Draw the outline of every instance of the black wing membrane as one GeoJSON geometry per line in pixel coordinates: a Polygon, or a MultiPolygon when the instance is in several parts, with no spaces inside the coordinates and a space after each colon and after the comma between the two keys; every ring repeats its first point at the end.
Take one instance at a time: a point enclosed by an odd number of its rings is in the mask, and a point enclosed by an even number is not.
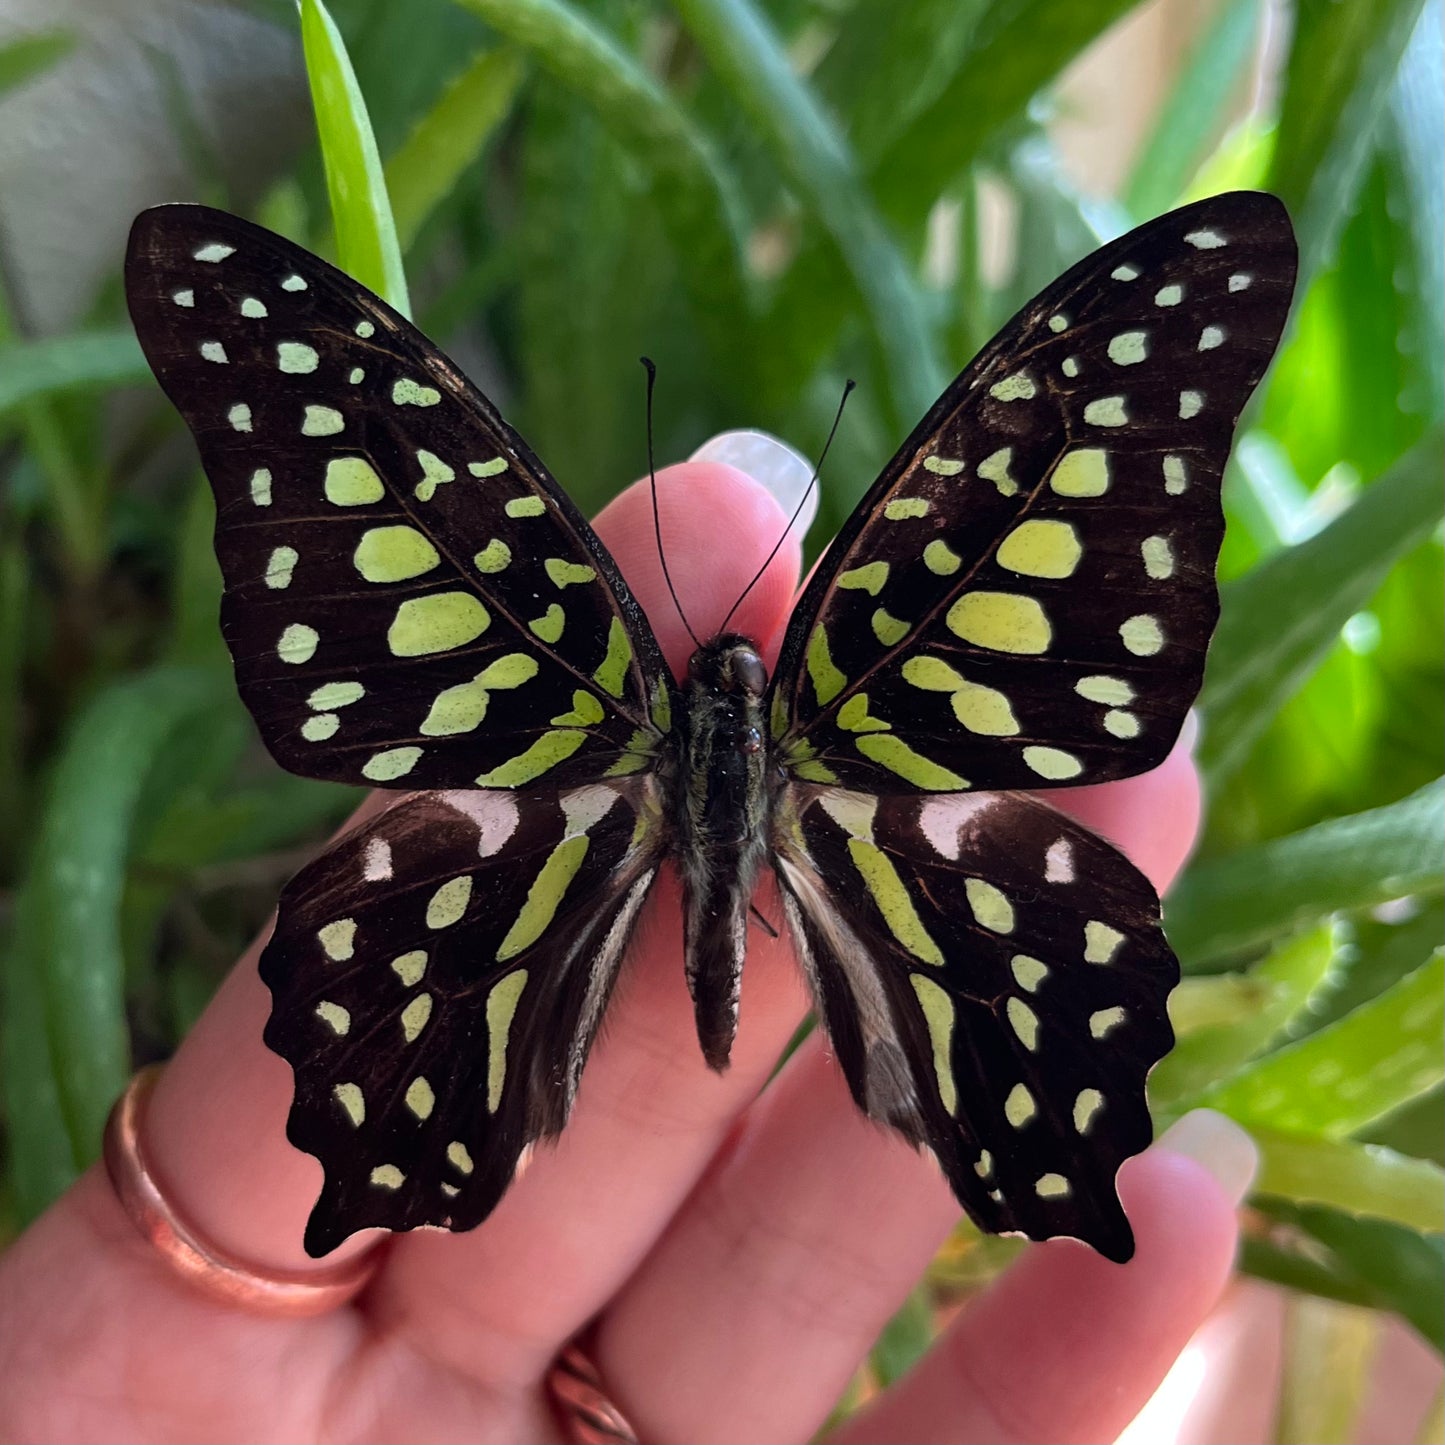
{"type": "Polygon", "coordinates": [[[145,211],[133,226],[126,266],[127,297],[141,345],[159,381],[194,433],[218,503],[216,545],[225,581],[222,622],[241,692],[276,760],[303,776],[397,788],[523,786],[542,776],[558,787],[645,767],[670,684],[650,627],[595,534],[530,450],[485,398],[403,317],[346,275],[282,238],[230,215],[192,204],[145,211]]]}
{"type": "Polygon", "coordinates": [[[1148,1145],[1153,1130],[1144,1092],[1147,1071],[1173,1044],[1165,1002],[1180,973],[1160,928],[1158,902],[1150,883],[1107,843],[1035,798],[1015,793],[942,797],[873,796],[825,789],[798,817],[790,799],[775,854],[787,916],[842,1070],[859,1107],[934,1153],[963,1207],[982,1229],[1037,1239],[1072,1235],[1119,1262],[1133,1254],[1133,1238],[1113,1181],[1122,1162],[1148,1145]]]}
{"type": "Polygon", "coordinates": [[[774,684],[773,726],[796,777],[873,792],[952,791],[1085,784],[1132,776],[1164,759],[1197,692],[1218,607],[1214,572],[1223,530],[1220,484],[1237,419],[1278,345],[1293,291],[1297,252],[1285,208],[1268,194],[1232,193],[1200,202],[1148,223],[1080,262],[1020,312],[952,384],[885,469],[814,575],[790,622],[774,684]]]}
{"type": "Polygon", "coordinates": [[[282,894],[275,933],[263,952],[259,970],[274,999],[264,1041],[294,1067],[295,1093],[287,1130],[291,1143],[321,1160],[325,1182],[304,1236],[308,1253],[321,1256],[359,1229],[472,1228],[490,1213],[508,1186],[524,1148],[561,1130],[636,917],[657,869],[656,833],[637,822],[655,815],[648,778],[551,794],[459,791],[415,793],[350,833],[294,878],[282,894]]]}

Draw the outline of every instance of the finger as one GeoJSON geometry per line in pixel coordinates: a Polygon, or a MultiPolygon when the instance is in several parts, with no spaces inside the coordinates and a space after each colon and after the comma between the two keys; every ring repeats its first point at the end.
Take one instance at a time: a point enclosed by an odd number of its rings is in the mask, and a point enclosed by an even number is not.
{"type": "MultiPolygon", "coordinates": [[[[749,1112],[738,1136],[691,1196],[662,1241],[607,1313],[596,1342],[603,1375],[647,1436],[686,1437],[705,1427],[719,1438],[807,1437],[826,1416],[877,1331],[898,1306],[958,1216],[958,1206],[932,1161],[859,1114],[822,1040],[814,1037],[749,1112]]],[[[1151,854],[1156,829],[1143,804],[1181,812],[1196,791],[1192,769],[1173,767],[1158,782],[1139,779],[1113,786],[1141,805],[1116,812],[1116,832],[1141,866],[1163,877],[1168,862],[1151,854]]]]}
{"type": "Polygon", "coordinates": [[[1241,1130],[1221,1117],[1202,1110],[1121,1171],[1121,1193],[1135,1228],[1138,1250],[1129,1266],[1115,1266],[1072,1240],[1032,1249],[964,1314],[913,1372],[835,1435],[835,1441],[1092,1441],[1113,1439],[1147,1402],[1184,1346],[1214,1308],[1228,1280],[1237,1243],[1236,1207],[1247,1190],[1253,1170],[1253,1146],[1241,1130]]]}
{"type": "MultiPolygon", "coordinates": [[[[761,1089],[807,1006],[787,943],[753,932],[731,1068],[719,1078],[703,1062],[681,964],[680,905],[675,882],[666,874],[660,879],[584,1077],[572,1118],[557,1145],[540,1149],[484,1227],[467,1236],[418,1235],[397,1243],[370,1305],[391,1328],[405,1330],[427,1353],[474,1372],[480,1361],[509,1381],[542,1369],[561,1343],[597,1311],[641,1258],[694,1184],[737,1114],[761,1089]]],[[[777,504],[748,479],[718,464],[694,465],[660,475],[663,537],[679,599],[699,633],[716,627],[787,525],[777,504]]],[[[691,646],[667,591],[657,558],[647,489],[633,488],[605,511],[597,525],[662,631],[664,646],[675,660],[691,646]]],[[[775,648],[796,580],[797,548],[795,543],[776,560],[732,620],[765,648],[775,648]]]]}

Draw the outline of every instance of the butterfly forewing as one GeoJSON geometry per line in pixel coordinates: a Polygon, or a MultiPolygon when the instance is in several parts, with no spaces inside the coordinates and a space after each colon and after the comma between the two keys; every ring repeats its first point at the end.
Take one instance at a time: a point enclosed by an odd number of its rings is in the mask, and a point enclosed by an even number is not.
{"type": "Polygon", "coordinates": [[[1134,1245],[1113,1181],[1119,1166],[1152,1138],[1144,1076],[1173,1043],[1165,1005],[1179,970],[1160,928],[1158,901],[1148,881],[1106,843],[1043,803],[1022,794],[912,798],[826,791],[799,815],[779,853],[787,909],[842,1068],[860,1108],[933,1150],[959,1199],[980,1227],[1042,1239],[1063,1234],[1083,1239],[1113,1259],[1127,1259],[1134,1245]]]}
{"type": "Polygon", "coordinates": [[[1236,421],[1278,344],[1292,293],[1296,246],[1280,202],[1263,194],[1237,193],[1203,201],[1143,226],[1081,262],[1021,312],[959,377],[899,451],[828,553],[792,618],[775,682],[774,728],[798,777],[883,792],[1011,788],[1098,782],[1133,775],[1164,759],[1197,692],[1217,608],[1214,568],[1224,527],[1218,489],[1236,421]]]}
{"type": "Polygon", "coordinates": [[[657,835],[638,824],[637,791],[596,783],[564,794],[435,792],[408,797],[346,837],[288,884],[260,968],[275,1002],[265,1041],[294,1067],[296,1087],[287,1136],[322,1162],[326,1181],[306,1232],[307,1249],[321,1255],[359,1228],[472,1227],[490,1212],[508,1185],[523,1148],[560,1130],[634,921],[657,867],[657,835]]]}
{"type": "Polygon", "coordinates": [[[222,618],[242,694],[278,762],[305,776],[394,787],[564,785],[647,767],[668,682],[652,633],[604,549],[565,494],[485,398],[418,331],[366,289],[283,238],[221,212],[189,204],[148,210],[133,227],[126,274],[129,305],[147,359],[195,434],[218,505],[216,542],[226,585],[222,618]]]}

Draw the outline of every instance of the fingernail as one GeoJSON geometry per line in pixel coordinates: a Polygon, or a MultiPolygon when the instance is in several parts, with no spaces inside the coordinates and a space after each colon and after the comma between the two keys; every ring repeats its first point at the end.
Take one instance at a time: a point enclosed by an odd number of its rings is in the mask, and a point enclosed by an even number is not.
{"type": "Polygon", "coordinates": [[[1192,1159],[1207,1170],[1237,1205],[1248,1195],[1259,1166],[1259,1150],[1249,1134],[1232,1120],[1211,1109],[1196,1109],[1180,1118],[1156,1141],[1158,1146],[1192,1159]]]}
{"type": "Polygon", "coordinates": [[[1180,741],[1191,756],[1196,752],[1200,734],[1200,720],[1198,710],[1191,708],[1187,713],[1180,732],[1180,741]]]}
{"type": "MultiPolygon", "coordinates": [[[[733,430],[717,434],[696,450],[690,459],[725,463],[749,475],[773,495],[787,515],[791,516],[808,489],[814,468],[798,451],[770,434],[756,430],[733,430]]],[[[815,487],[804,505],[792,529],[799,538],[805,535],[817,512],[818,500],[815,487]]]]}

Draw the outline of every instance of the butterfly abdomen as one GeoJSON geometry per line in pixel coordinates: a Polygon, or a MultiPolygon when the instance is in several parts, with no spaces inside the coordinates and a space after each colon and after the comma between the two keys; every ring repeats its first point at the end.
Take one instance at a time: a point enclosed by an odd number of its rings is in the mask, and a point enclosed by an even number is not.
{"type": "Polygon", "coordinates": [[[680,736],[682,785],[677,789],[674,834],[685,899],[685,966],[703,1052],[712,1068],[725,1068],[736,1026],[741,968],[745,949],[747,913],[756,876],[764,854],[769,803],[768,774],[770,751],[762,705],[768,675],[753,643],[734,634],[722,634],[699,648],[689,663],[680,736]]]}

